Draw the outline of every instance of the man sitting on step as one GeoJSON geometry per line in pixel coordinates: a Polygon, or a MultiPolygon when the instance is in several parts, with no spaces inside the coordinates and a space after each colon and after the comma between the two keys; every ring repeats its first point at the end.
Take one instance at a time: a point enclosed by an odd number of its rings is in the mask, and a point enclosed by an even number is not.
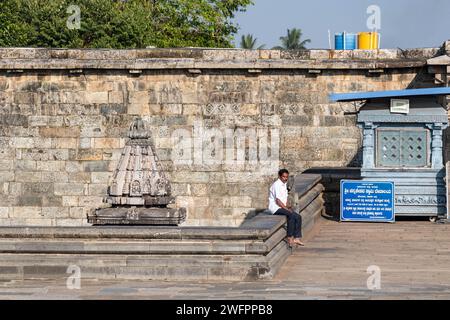
{"type": "Polygon", "coordinates": [[[302,219],[301,215],[293,211],[292,207],[288,205],[287,201],[288,197],[287,183],[289,176],[289,172],[285,169],[281,169],[278,173],[278,179],[274,182],[270,188],[269,193],[269,209],[272,214],[286,216],[287,220],[287,239],[290,246],[297,244],[302,246],[304,245],[301,240],[301,235],[302,219]]]}

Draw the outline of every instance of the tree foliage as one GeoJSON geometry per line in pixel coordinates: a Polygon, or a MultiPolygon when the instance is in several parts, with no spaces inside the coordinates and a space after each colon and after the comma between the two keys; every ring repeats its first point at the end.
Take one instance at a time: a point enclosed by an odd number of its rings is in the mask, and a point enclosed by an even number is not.
{"type": "Polygon", "coordinates": [[[309,39],[302,40],[302,38],[303,34],[301,29],[294,28],[292,29],[288,29],[287,31],[287,35],[285,36],[280,37],[280,40],[282,45],[274,48],[275,49],[295,50],[299,50],[306,49],[306,44],[311,42],[311,40],[309,39]]]}
{"type": "Polygon", "coordinates": [[[238,30],[232,19],[237,12],[245,11],[246,7],[252,4],[252,0],[0,0],[0,47],[48,47],[71,48],[144,48],[148,46],[165,47],[232,47],[233,36],[238,30]],[[70,5],[77,5],[80,9],[80,29],[68,29],[67,22],[72,13],[67,11],[70,5]]]}
{"type": "MultiPolygon", "coordinates": [[[[257,41],[257,38],[253,37],[253,35],[249,34],[245,35],[242,35],[240,45],[241,48],[246,49],[255,49],[257,41]]],[[[256,49],[263,49],[265,45],[261,45],[256,49]]]]}

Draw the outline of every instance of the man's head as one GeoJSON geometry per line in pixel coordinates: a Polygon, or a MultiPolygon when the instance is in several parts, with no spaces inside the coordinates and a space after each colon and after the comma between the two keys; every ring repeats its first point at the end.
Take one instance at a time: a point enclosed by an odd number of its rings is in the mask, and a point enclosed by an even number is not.
{"type": "Polygon", "coordinates": [[[279,170],[278,174],[279,178],[283,183],[287,183],[289,177],[289,173],[287,169],[282,169],[280,170],[279,170]]]}

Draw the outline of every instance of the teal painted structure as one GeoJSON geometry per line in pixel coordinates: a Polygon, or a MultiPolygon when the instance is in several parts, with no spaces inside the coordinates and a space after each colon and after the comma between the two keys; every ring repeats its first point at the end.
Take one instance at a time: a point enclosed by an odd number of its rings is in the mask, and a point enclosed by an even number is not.
{"type": "Polygon", "coordinates": [[[339,94],[330,95],[330,99],[336,101],[348,101],[367,100],[358,113],[357,122],[363,133],[363,142],[362,146],[363,160],[361,171],[361,179],[369,181],[384,181],[395,182],[395,216],[446,216],[446,193],[445,172],[443,150],[443,132],[448,126],[448,116],[446,108],[440,103],[438,97],[450,94],[450,88],[429,88],[427,89],[413,89],[396,91],[366,92],[339,94]],[[409,99],[409,112],[405,114],[391,112],[391,98],[409,99]]]}

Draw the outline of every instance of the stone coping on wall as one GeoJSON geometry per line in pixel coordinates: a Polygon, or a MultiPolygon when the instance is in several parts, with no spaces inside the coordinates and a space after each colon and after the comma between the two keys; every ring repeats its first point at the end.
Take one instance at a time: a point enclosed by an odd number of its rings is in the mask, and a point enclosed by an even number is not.
{"type": "Polygon", "coordinates": [[[185,69],[194,74],[201,72],[201,69],[247,69],[251,72],[258,73],[260,69],[364,69],[369,70],[373,69],[421,67],[426,65],[428,59],[439,55],[440,48],[421,48],[405,50],[399,49],[357,50],[322,50],[318,49],[304,50],[253,50],[231,49],[191,48],[166,48],[117,50],[113,49],[58,49],[36,48],[0,48],[0,70],[18,71],[25,70],[65,70],[88,69],[133,70],[137,72],[148,69],[185,69]]]}
{"type": "Polygon", "coordinates": [[[238,227],[214,227],[210,226],[194,227],[158,226],[98,226],[74,227],[0,227],[0,238],[29,238],[52,239],[137,239],[146,240],[153,239],[168,240],[199,239],[226,240],[230,239],[255,240],[263,240],[268,238],[285,223],[285,219],[281,216],[259,215],[246,221],[238,227]]]}

